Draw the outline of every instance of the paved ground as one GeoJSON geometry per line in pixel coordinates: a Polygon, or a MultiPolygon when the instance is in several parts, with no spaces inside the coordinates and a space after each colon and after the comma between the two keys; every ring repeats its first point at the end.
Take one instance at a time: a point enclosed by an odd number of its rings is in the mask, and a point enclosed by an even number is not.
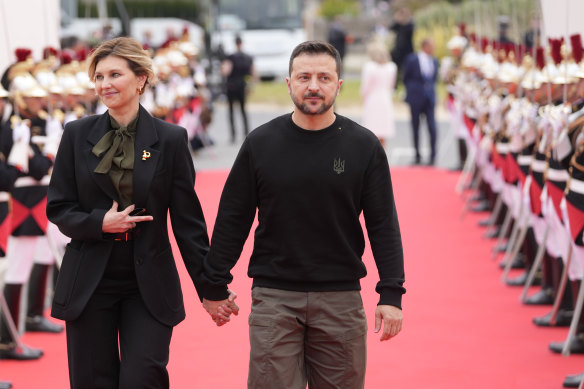
{"type": "MultiPolygon", "coordinates": [[[[197,170],[215,170],[230,169],[240,147],[242,137],[242,129],[239,112],[236,110],[236,126],[239,130],[237,143],[231,144],[230,139],[226,105],[221,102],[216,102],[214,108],[213,121],[208,129],[208,134],[214,140],[214,145],[205,148],[194,155],[194,162],[197,170]]],[[[385,144],[391,166],[407,166],[413,161],[414,151],[412,146],[409,110],[406,104],[398,101],[395,105],[396,136],[385,144]]],[[[436,167],[446,168],[454,166],[457,160],[457,150],[449,123],[448,116],[441,105],[437,110],[437,116],[439,136],[439,147],[436,167]]],[[[274,117],[292,111],[292,106],[287,107],[265,104],[256,104],[248,106],[248,114],[251,128],[255,128],[274,117]]],[[[361,121],[361,107],[355,107],[340,107],[337,112],[358,122],[361,121]]],[[[421,145],[427,146],[422,149],[422,155],[429,155],[427,131],[423,123],[421,129],[421,145]]]]}

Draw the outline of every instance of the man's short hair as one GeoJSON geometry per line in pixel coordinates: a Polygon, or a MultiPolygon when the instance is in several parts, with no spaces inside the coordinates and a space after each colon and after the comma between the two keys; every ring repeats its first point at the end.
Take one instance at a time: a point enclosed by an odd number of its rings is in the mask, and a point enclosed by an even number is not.
{"type": "Polygon", "coordinates": [[[238,34],[235,38],[235,44],[237,45],[241,45],[242,43],[242,39],[238,34]]]}
{"type": "Polygon", "coordinates": [[[310,41],[306,41],[296,46],[291,55],[289,63],[289,75],[291,75],[292,70],[293,60],[297,57],[302,54],[316,55],[317,54],[325,54],[330,56],[335,59],[336,65],[336,71],[339,79],[340,79],[341,67],[341,58],[339,53],[335,47],[328,43],[323,41],[314,40],[310,41]]]}

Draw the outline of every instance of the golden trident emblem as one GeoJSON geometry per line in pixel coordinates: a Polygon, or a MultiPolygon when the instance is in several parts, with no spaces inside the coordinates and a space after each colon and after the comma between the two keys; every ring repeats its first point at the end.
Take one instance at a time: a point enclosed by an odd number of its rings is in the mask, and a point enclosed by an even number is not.
{"type": "Polygon", "coordinates": [[[150,159],[151,153],[145,150],[143,150],[142,159],[144,161],[148,159],[149,157],[150,159]]]}

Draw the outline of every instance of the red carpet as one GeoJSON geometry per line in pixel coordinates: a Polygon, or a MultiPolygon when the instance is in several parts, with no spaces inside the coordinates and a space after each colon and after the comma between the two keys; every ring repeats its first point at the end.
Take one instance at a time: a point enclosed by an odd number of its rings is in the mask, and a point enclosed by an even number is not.
{"type": "MultiPolygon", "coordinates": [[[[393,169],[394,188],[404,243],[407,293],[404,297],[404,329],[398,337],[388,342],[380,343],[372,330],[374,325],[372,317],[377,299],[374,288],[378,276],[369,250],[364,258],[370,274],[363,282],[363,297],[369,318],[370,334],[366,388],[499,389],[537,389],[561,388],[564,376],[584,371],[584,358],[579,354],[566,358],[548,351],[549,341],[563,341],[568,330],[564,328],[538,328],[531,323],[532,318],[549,312],[550,307],[529,307],[518,303],[521,289],[505,286],[500,282],[501,270],[489,255],[494,242],[482,239],[483,231],[476,222],[485,215],[470,214],[462,221],[458,218],[464,204],[454,191],[458,174],[426,168],[393,169]]],[[[234,270],[235,281],[231,286],[239,294],[240,316],[224,327],[216,328],[199,303],[184,268],[180,267],[187,310],[187,319],[176,328],[173,339],[169,369],[172,389],[245,388],[248,357],[247,320],[250,304],[250,282],[245,273],[252,244],[248,240],[241,260],[234,270]]],[[[15,389],[63,389],[68,387],[65,341],[65,335],[26,334],[23,339],[26,344],[44,349],[46,355],[40,361],[30,362],[0,361],[0,379],[11,379],[15,389]]],[[[197,183],[197,191],[204,206],[208,225],[213,226],[220,194],[227,172],[200,172],[197,183]]]]}

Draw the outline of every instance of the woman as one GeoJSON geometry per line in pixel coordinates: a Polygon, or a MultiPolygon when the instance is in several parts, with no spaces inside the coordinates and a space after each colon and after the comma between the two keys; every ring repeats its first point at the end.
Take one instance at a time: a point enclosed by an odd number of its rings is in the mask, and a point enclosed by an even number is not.
{"type": "Polygon", "coordinates": [[[394,114],[392,96],[395,86],[397,74],[397,68],[396,64],[390,61],[389,55],[386,46],[380,41],[373,41],[368,47],[369,60],[365,64],[362,71],[361,89],[360,90],[363,100],[363,126],[367,128],[376,134],[383,146],[385,145],[385,140],[394,136],[395,134],[394,114]]]}
{"type": "Polygon", "coordinates": [[[65,127],[48,191],[47,216],[72,241],[67,245],[54,296],[52,316],[66,321],[70,381],[72,389],[109,388],[169,388],[167,368],[172,330],[185,316],[182,293],[167,230],[167,216],[169,212],[173,231],[186,267],[194,283],[208,249],[208,237],[203,214],[194,188],[195,172],[184,129],[151,117],[139,103],[139,97],[154,78],[151,60],[138,42],[131,38],[116,38],[99,45],[89,59],[89,76],[95,84],[96,93],[109,109],[104,114],[84,118],[70,123],[65,127]]]}

